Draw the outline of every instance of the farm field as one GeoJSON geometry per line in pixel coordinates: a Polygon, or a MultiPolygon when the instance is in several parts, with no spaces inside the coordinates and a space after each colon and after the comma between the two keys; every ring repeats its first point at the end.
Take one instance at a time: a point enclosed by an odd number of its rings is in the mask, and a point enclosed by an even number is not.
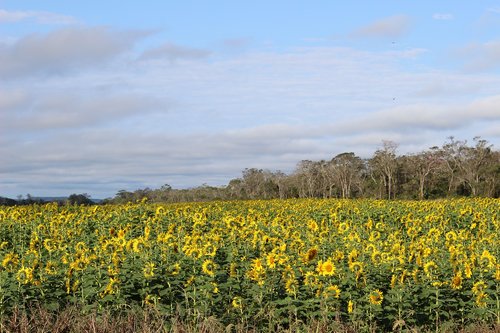
{"type": "Polygon", "coordinates": [[[84,313],[101,313],[120,314],[148,309],[167,320],[197,321],[201,318],[214,318],[223,326],[239,324],[250,329],[269,331],[302,323],[323,322],[338,322],[358,330],[404,330],[416,328],[433,331],[446,325],[457,329],[479,324],[491,327],[500,325],[500,199],[451,199],[431,201],[412,201],[297,199],[285,200],[235,201],[160,205],[144,202],[121,205],[83,206],[60,206],[53,204],[0,208],[0,317],[5,318],[20,310],[28,312],[35,306],[57,313],[69,305],[78,307],[84,313]]]}

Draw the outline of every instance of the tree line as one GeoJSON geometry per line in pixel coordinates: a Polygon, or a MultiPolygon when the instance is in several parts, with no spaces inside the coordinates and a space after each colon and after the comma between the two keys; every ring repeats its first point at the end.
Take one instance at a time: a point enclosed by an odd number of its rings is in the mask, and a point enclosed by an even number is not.
{"type": "MultiPolygon", "coordinates": [[[[471,143],[451,137],[442,145],[433,147],[418,153],[402,155],[397,154],[398,145],[392,141],[383,141],[381,145],[370,158],[361,158],[352,152],[346,152],[336,155],[332,159],[319,161],[305,160],[298,162],[294,171],[288,174],[283,172],[254,168],[245,168],[240,178],[233,179],[225,186],[210,186],[205,184],[189,189],[175,189],[167,184],[157,189],[146,188],[133,191],[119,190],[114,197],[101,200],[99,204],[132,202],[146,199],[151,202],[179,202],[196,201],[289,198],[365,198],[388,199],[432,199],[457,196],[486,197],[500,197],[500,151],[494,150],[492,144],[479,137],[475,137],[471,143]]],[[[71,195],[58,203],[73,205],[88,205],[97,204],[87,193],[71,195]]],[[[23,205],[44,202],[40,199],[34,198],[28,194],[26,198],[21,197],[16,200],[0,197],[0,205],[23,205]]]]}
{"type": "Polygon", "coordinates": [[[330,160],[311,161],[306,159],[298,162],[294,171],[289,174],[279,171],[273,171],[255,168],[246,168],[240,178],[233,179],[225,186],[220,187],[204,185],[189,189],[174,189],[168,184],[158,189],[145,188],[132,191],[120,190],[114,197],[103,201],[105,203],[120,203],[141,200],[145,198],[152,202],[173,202],[218,200],[292,198],[366,198],[389,199],[431,199],[456,196],[489,197],[500,197],[500,152],[493,149],[493,145],[477,136],[471,143],[451,137],[440,147],[436,146],[418,153],[403,155],[397,155],[398,144],[391,141],[383,141],[381,147],[374,152],[370,158],[364,159],[351,152],[340,153],[330,160]]]}

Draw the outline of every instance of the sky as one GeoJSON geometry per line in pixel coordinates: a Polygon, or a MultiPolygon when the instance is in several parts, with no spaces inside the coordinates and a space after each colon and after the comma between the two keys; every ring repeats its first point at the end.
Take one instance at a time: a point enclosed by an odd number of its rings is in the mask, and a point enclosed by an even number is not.
{"type": "Polygon", "coordinates": [[[340,153],[351,152],[368,159],[387,139],[398,144],[398,154],[418,153],[433,146],[441,146],[450,136],[471,142],[476,135],[500,148],[500,1],[407,1],[265,0],[243,1],[202,0],[164,1],[120,1],[0,0],[0,196],[64,196],[74,193],[88,193],[93,198],[113,197],[119,190],[132,191],[144,187],[158,188],[166,183],[177,189],[202,185],[221,186],[238,177],[245,168],[258,168],[291,173],[300,160],[328,160],[340,153]]]}

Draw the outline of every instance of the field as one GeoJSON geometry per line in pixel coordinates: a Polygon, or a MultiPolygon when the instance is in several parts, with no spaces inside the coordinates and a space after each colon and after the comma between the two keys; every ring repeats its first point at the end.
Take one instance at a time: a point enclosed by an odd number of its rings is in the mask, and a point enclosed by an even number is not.
{"type": "Polygon", "coordinates": [[[500,327],[500,199],[452,199],[432,201],[308,200],[237,201],[162,205],[143,202],[123,205],[79,206],[36,205],[21,207],[0,207],[0,317],[4,323],[16,313],[30,314],[36,309],[59,314],[68,306],[79,309],[79,313],[122,317],[132,313],[153,313],[162,320],[165,332],[171,330],[175,322],[196,323],[209,319],[228,329],[239,327],[247,330],[268,331],[326,323],[353,331],[390,330],[456,330],[471,327],[500,327]]]}

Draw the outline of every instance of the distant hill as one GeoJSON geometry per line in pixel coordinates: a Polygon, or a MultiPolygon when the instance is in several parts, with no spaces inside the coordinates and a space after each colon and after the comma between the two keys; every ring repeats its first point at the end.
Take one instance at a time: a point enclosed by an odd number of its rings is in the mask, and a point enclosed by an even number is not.
{"type": "MultiPolygon", "coordinates": [[[[34,199],[38,200],[42,200],[46,202],[64,202],[69,198],[67,197],[35,197],[34,199]]],[[[89,199],[95,203],[99,203],[103,201],[103,199],[95,199],[91,198],[89,199]]]]}
{"type": "MultiPolygon", "coordinates": [[[[67,201],[68,197],[63,196],[51,197],[31,197],[29,202],[25,201],[28,199],[23,199],[20,201],[13,199],[5,197],[0,196],[0,205],[8,206],[12,206],[20,204],[27,204],[35,202],[42,203],[50,202],[54,202],[63,203],[67,201]]],[[[101,203],[104,199],[96,199],[90,198],[91,201],[97,204],[101,203]]]]}
{"type": "Polygon", "coordinates": [[[45,202],[63,202],[67,200],[67,197],[62,197],[63,196],[59,197],[33,197],[33,199],[37,200],[41,200],[45,202]]]}
{"type": "Polygon", "coordinates": [[[16,200],[4,197],[0,197],[0,205],[11,206],[16,205],[18,202],[16,200]]]}

